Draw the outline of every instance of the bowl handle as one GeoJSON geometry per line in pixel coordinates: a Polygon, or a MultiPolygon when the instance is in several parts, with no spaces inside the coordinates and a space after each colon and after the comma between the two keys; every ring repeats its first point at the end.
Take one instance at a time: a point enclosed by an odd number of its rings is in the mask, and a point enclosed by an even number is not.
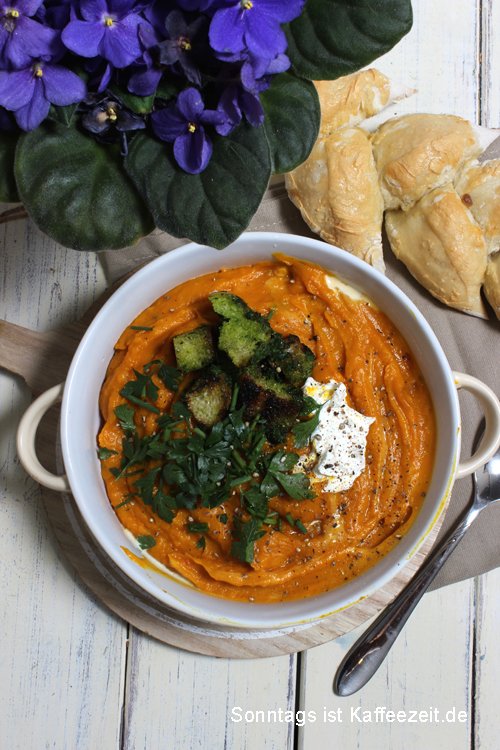
{"type": "Polygon", "coordinates": [[[457,390],[463,388],[469,391],[478,399],[484,412],[485,420],[485,431],[478,449],[470,458],[459,462],[456,474],[457,479],[464,478],[483,466],[494,454],[500,445],[500,401],[494,392],[482,381],[470,375],[454,371],[453,376],[457,390]]]}
{"type": "Polygon", "coordinates": [[[71,491],[66,475],[57,475],[53,474],[43,467],[36,454],[35,445],[35,438],[40,421],[49,408],[61,400],[63,391],[64,382],[42,393],[28,408],[21,419],[17,432],[17,451],[22,465],[28,474],[40,484],[52,490],[59,491],[71,491]]]}

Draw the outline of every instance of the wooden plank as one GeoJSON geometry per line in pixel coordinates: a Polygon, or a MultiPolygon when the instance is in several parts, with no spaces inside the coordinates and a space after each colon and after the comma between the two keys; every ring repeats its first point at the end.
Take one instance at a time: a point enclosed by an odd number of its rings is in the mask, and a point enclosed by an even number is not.
{"type": "MultiPolygon", "coordinates": [[[[478,579],[476,591],[476,655],[474,669],[474,746],[483,750],[495,750],[498,746],[498,707],[495,698],[500,680],[500,664],[498,642],[498,634],[500,618],[500,598],[498,594],[500,583],[500,570],[496,569],[478,579]]],[[[491,127],[500,127],[500,6],[497,0],[483,0],[482,12],[481,61],[481,124],[491,127]]],[[[499,512],[493,509],[484,512],[499,512]]]]}
{"type": "MultiPolygon", "coordinates": [[[[318,746],[377,747],[412,750],[423,747],[441,747],[468,748],[472,729],[470,694],[472,631],[474,608],[473,584],[469,581],[428,595],[420,604],[381,670],[365,688],[352,698],[335,698],[331,688],[334,671],[349,645],[364,628],[333,643],[310,650],[302,657],[303,671],[301,677],[300,708],[317,712],[319,719],[299,730],[299,747],[306,750],[318,746]],[[396,723],[362,724],[350,720],[350,708],[371,709],[383,705],[389,709],[424,710],[430,708],[466,710],[467,722],[450,724],[400,724],[396,723]],[[322,720],[323,705],[329,710],[344,709],[344,723],[329,723],[322,720]]],[[[469,0],[457,0],[451,12],[448,5],[429,0],[413,3],[415,19],[413,30],[399,45],[375,65],[393,79],[418,89],[416,95],[388,110],[388,116],[408,112],[456,113],[478,123],[480,114],[479,93],[480,4],[469,0]]]]}
{"type": "Polygon", "coordinates": [[[480,68],[481,88],[481,119],[480,124],[496,128],[500,127],[500,31],[500,5],[497,0],[483,0],[481,18],[482,23],[481,30],[480,68]]]}
{"type": "MultiPolygon", "coordinates": [[[[411,32],[389,53],[375,62],[374,66],[396,81],[417,89],[417,94],[392,107],[399,113],[414,112],[447,113],[460,115],[479,123],[479,91],[478,87],[480,34],[479,30],[480,0],[456,0],[453,5],[433,0],[419,0],[413,3],[414,24],[411,32]]],[[[392,113],[390,106],[387,111],[389,117],[392,113]]]]}
{"type": "MultiPolygon", "coordinates": [[[[15,427],[30,398],[28,390],[12,377],[0,373],[0,533],[2,552],[0,586],[2,602],[2,638],[0,642],[0,669],[4,695],[0,706],[1,746],[16,748],[73,748],[118,747],[124,675],[125,625],[94,601],[59,554],[41,507],[40,491],[19,466],[15,451],[15,427]]],[[[0,278],[0,316],[31,327],[45,329],[68,321],[80,315],[105,285],[96,256],[63,250],[24,221],[0,226],[0,239],[3,269],[0,278]]]]}
{"type": "Polygon", "coordinates": [[[472,716],[468,677],[471,669],[473,640],[473,618],[474,582],[467,581],[427,594],[419,605],[385,662],[369,683],[359,693],[347,698],[339,698],[332,694],[332,681],[336,669],[346,651],[363,629],[358,629],[332,643],[309,650],[303,658],[304,667],[301,678],[301,709],[317,714],[317,722],[308,722],[299,732],[299,749],[304,750],[321,746],[355,748],[382,747],[392,750],[414,750],[443,747],[464,750],[469,748],[472,716]],[[376,720],[376,707],[408,712],[400,721],[376,720]],[[416,715],[409,721],[411,711],[427,711],[425,722],[416,715]],[[466,712],[459,717],[465,721],[457,721],[458,712],[466,712]]]}
{"type": "Polygon", "coordinates": [[[268,721],[267,710],[295,711],[296,657],[291,655],[248,662],[195,655],[166,646],[132,629],[130,639],[123,739],[123,750],[134,750],[148,747],[169,750],[176,748],[250,748],[287,750],[293,747],[294,724],[285,720],[268,721]],[[266,711],[263,722],[257,711],[266,711]]]}
{"type": "Polygon", "coordinates": [[[477,579],[476,600],[477,604],[475,641],[476,645],[474,679],[475,694],[473,698],[474,712],[474,747],[484,750],[496,750],[499,744],[498,733],[498,686],[500,682],[499,630],[500,616],[500,598],[498,594],[500,587],[500,569],[497,569],[477,579]]]}

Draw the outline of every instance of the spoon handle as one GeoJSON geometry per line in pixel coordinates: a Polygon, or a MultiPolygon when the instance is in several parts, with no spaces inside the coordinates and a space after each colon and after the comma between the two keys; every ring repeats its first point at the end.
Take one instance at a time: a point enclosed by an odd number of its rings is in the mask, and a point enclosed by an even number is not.
{"type": "Polygon", "coordinates": [[[448,557],[459,542],[481,508],[470,504],[461,514],[441,541],[434,549],[415,575],[396,597],[382,612],[353,645],[341,663],[334,678],[333,689],[336,695],[345,696],[353,694],[367,683],[381,665],[412,612],[448,557]]]}

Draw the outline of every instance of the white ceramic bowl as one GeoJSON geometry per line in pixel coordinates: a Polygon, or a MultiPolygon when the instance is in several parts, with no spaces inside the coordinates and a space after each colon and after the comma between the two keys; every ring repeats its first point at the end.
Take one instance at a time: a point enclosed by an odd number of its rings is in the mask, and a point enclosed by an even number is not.
{"type": "Polygon", "coordinates": [[[470,473],[488,460],[500,442],[500,411],[498,400],[489,388],[474,378],[453,373],[432,330],[419,311],[400,289],[372,267],[345,252],[319,241],[291,235],[272,233],[246,233],[222,252],[207,247],[190,244],[158,258],[137,272],[112,295],[91,323],[74,356],[64,387],[61,415],[62,452],[67,478],[51,475],[39,463],[34,451],[34,434],[41,416],[60,393],[62,387],[52,388],[32,404],[23,418],[18,433],[18,451],[24,467],[39,482],[53,489],[71,491],[86,522],[97,541],[123,572],[151,595],[173,609],[204,621],[246,628],[271,628],[312,621],[349,605],[385,584],[414,554],[438,518],[455,479],[470,473]],[[98,396],[115,343],[122,332],[136,316],[156,299],[180,283],[224,266],[237,266],[270,258],[277,250],[319,264],[366,294],[393,320],[409,345],[422,371],[432,396],[437,419],[437,448],[431,484],[422,508],[410,530],[392,551],[361,576],[330,592],[303,600],[272,604],[235,602],[212,597],[172,577],[139,566],[126,555],[123,547],[140,554],[125,533],[107,498],[96,453],[96,438],[100,425],[98,396]],[[456,388],[462,386],[471,390],[482,400],[487,416],[487,434],[477,455],[460,465],[460,415],[456,388]]]}

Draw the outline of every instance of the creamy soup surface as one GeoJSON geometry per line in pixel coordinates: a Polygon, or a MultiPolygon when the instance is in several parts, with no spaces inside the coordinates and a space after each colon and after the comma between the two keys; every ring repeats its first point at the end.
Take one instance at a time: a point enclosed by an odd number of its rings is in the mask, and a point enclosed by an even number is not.
{"type": "MultiPolygon", "coordinates": [[[[367,299],[314,264],[278,254],[273,261],[226,269],[192,279],[167,292],[137,317],[119,338],[99,396],[103,424],[98,436],[102,462],[102,475],[110,502],[123,526],[138,540],[153,559],[208,594],[228,599],[266,603],[304,598],[331,590],[361,574],[389,552],[412,525],[425,497],[432,473],[436,436],[435,420],[430,394],[408,346],[393,323],[367,299]],[[318,387],[333,383],[339,397],[345,392],[345,404],[367,420],[358,423],[365,428],[364,443],[359,443],[355,462],[359,474],[348,489],[331,490],[342,485],[342,477],[332,484],[306,461],[314,441],[296,451],[311,480],[314,498],[295,500],[279,493],[268,502],[270,510],[279,524],[261,526],[265,533],[255,541],[251,564],[231,555],[236,518],[243,519],[241,487],[217,507],[179,508],[170,522],[162,519],[137,493],[135,481],[156,466],[153,458],[123,476],[118,473],[123,460],[124,429],[114,410],[128,402],[119,391],[150,363],[158,360],[175,365],[172,337],[205,324],[218,324],[207,295],[215,291],[228,291],[240,297],[254,310],[269,317],[272,328],[283,335],[294,334],[316,355],[312,376],[318,387]]],[[[171,390],[154,374],[156,412],[135,405],[134,424],[138,437],[156,434],[159,416],[169,412],[182,391],[171,390]]],[[[295,450],[291,436],[284,447],[295,450]]]]}

